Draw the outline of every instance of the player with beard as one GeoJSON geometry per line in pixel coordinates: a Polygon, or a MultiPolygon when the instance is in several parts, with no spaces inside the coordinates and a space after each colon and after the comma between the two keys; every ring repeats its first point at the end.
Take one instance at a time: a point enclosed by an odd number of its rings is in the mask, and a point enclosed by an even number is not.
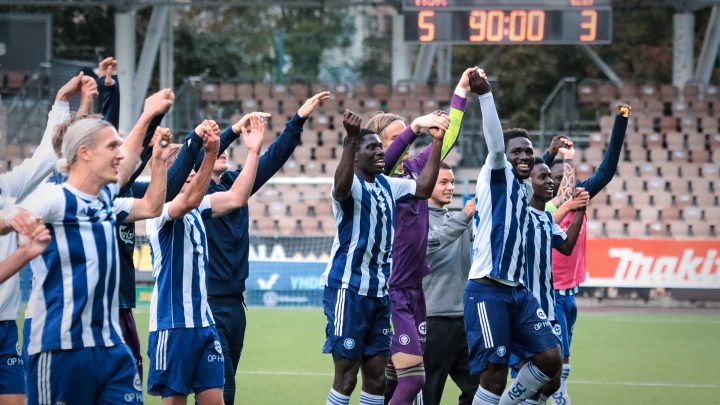
{"type": "Polygon", "coordinates": [[[534,164],[533,147],[526,130],[514,128],[503,133],[485,73],[481,70],[470,74],[470,84],[472,91],[478,94],[483,118],[483,132],[488,148],[488,155],[477,182],[472,255],[473,259],[464,300],[464,317],[470,355],[470,372],[480,375],[480,384],[472,404],[517,404],[533,395],[561,369],[561,357],[547,317],[530,291],[524,287],[526,244],[531,189],[528,180],[534,164]],[[505,390],[510,352],[530,360],[520,369],[517,379],[505,390]]]}
{"type": "MultiPolygon", "coordinates": [[[[565,210],[565,218],[556,217],[556,221],[562,229],[567,229],[574,216],[579,215],[583,216],[583,223],[577,243],[570,256],[565,256],[553,251],[553,270],[557,320],[561,326],[562,334],[563,364],[561,389],[553,395],[553,401],[558,404],[570,404],[570,398],[567,392],[567,382],[570,372],[570,347],[574,330],[574,325],[577,318],[577,307],[574,296],[579,290],[579,285],[586,280],[586,252],[587,230],[585,213],[565,210]]],[[[631,110],[630,105],[622,104],[617,107],[615,119],[610,139],[602,161],[593,175],[586,180],[577,182],[576,186],[587,191],[591,200],[596,195],[612,180],[617,168],[631,110]]],[[[546,163],[552,167],[554,181],[557,188],[563,179],[561,165],[553,164],[553,160],[557,152],[558,143],[553,143],[550,150],[543,157],[546,163]]],[[[550,211],[555,212],[554,206],[549,206],[550,211]]]]}
{"type": "Polygon", "coordinates": [[[433,144],[424,168],[416,180],[392,178],[382,174],[385,168],[385,155],[379,135],[372,130],[360,128],[361,120],[356,114],[346,110],[343,122],[347,134],[341,159],[335,174],[332,196],[337,229],[331,252],[331,260],[321,279],[324,285],[324,311],[327,318],[326,341],[323,352],[333,354],[335,377],[326,403],[338,405],[347,404],[356,384],[358,371],[362,371],[363,383],[360,404],[384,404],[385,368],[390,352],[390,305],[387,288],[392,266],[391,251],[393,245],[396,208],[398,203],[411,198],[426,199],[431,195],[438,173],[444,130],[433,131],[433,144]]]}
{"type": "MultiPolygon", "coordinates": [[[[392,340],[391,359],[386,370],[388,380],[385,395],[386,401],[399,405],[411,404],[425,383],[425,370],[423,362],[423,350],[426,334],[426,309],[422,286],[423,277],[430,272],[426,258],[429,224],[428,201],[413,199],[397,205],[396,238],[392,248],[393,266],[389,282],[389,294],[392,304],[393,335],[392,340]]],[[[408,159],[406,154],[409,147],[416,138],[422,128],[430,128],[430,131],[446,130],[441,151],[441,159],[445,158],[456,143],[465,109],[467,94],[470,90],[468,76],[477,67],[471,67],[464,72],[452,97],[450,114],[441,111],[417,118],[407,128],[399,115],[379,113],[372,117],[367,127],[379,134],[386,151],[386,165],[385,174],[398,178],[417,179],[424,167],[431,149],[430,145],[425,148],[414,158],[408,159]]]]}

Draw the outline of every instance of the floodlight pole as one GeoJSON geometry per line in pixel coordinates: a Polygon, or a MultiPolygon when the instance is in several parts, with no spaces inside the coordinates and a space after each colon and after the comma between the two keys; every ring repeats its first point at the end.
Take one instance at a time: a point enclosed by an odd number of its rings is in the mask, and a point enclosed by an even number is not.
{"type": "Polygon", "coordinates": [[[394,87],[396,85],[401,81],[410,79],[412,75],[410,68],[410,56],[409,45],[404,40],[404,16],[401,14],[397,14],[392,17],[392,83],[394,87]]]}
{"type": "Polygon", "coordinates": [[[127,10],[123,11],[116,11],[114,16],[115,24],[115,57],[118,62],[117,71],[121,95],[120,99],[119,122],[119,130],[127,133],[131,130],[133,122],[135,122],[134,107],[134,85],[136,52],[135,54],[136,40],[135,34],[136,26],[136,14],[135,10],[127,10]]]}

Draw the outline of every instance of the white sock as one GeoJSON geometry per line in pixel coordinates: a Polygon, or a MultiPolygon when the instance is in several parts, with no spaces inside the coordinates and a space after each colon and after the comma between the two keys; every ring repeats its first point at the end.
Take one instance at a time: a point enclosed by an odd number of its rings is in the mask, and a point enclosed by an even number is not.
{"type": "Polygon", "coordinates": [[[500,399],[500,396],[497,395],[486,390],[479,385],[478,388],[473,399],[472,405],[497,405],[500,399]]]}
{"type": "Polygon", "coordinates": [[[560,391],[562,391],[563,395],[567,395],[567,382],[570,372],[570,368],[571,370],[570,364],[563,364],[562,368],[561,377],[561,384],[560,391]]]}
{"type": "Polygon", "coordinates": [[[516,378],[512,383],[509,388],[505,390],[499,402],[499,405],[518,405],[524,400],[534,395],[541,387],[551,380],[531,362],[527,362],[520,370],[516,378]]]}
{"type": "Polygon", "coordinates": [[[348,405],[350,400],[350,396],[347,396],[338,392],[331,388],[327,400],[326,405],[348,405]]]}
{"type": "Polygon", "coordinates": [[[546,404],[548,397],[544,394],[540,394],[540,395],[537,401],[538,405],[546,405],[546,404]]]}
{"type": "Polygon", "coordinates": [[[522,400],[521,405],[538,405],[539,403],[539,402],[534,400],[528,399],[527,399],[523,401],[522,400]]]}
{"type": "Polygon", "coordinates": [[[360,396],[359,403],[361,405],[384,405],[384,395],[376,395],[367,393],[362,391],[360,396]]]}

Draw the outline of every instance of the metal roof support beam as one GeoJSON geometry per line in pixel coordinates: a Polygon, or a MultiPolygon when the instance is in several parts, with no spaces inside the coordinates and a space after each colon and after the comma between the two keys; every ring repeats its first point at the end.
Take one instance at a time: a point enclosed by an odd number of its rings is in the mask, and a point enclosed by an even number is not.
{"type": "Polygon", "coordinates": [[[695,15],[691,12],[681,12],[673,14],[673,56],[672,83],[681,90],[687,83],[693,79],[694,39],[694,31],[695,15]]]}
{"type": "Polygon", "coordinates": [[[432,65],[436,52],[438,43],[420,44],[413,72],[413,83],[427,83],[430,76],[432,65]]]}
{"type": "Polygon", "coordinates": [[[713,68],[717,62],[718,52],[720,48],[720,7],[713,5],[711,12],[706,31],[703,44],[696,68],[695,73],[695,81],[707,85],[710,81],[713,68]]]}
{"type": "Polygon", "coordinates": [[[452,80],[452,44],[441,44],[438,48],[436,61],[437,65],[437,82],[444,84],[450,84],[452,80]]]}
{"type": "Polygon", "coordinates": [[[622,80],[607,63],[605,63],[599,55],[592,49],[586,44],[580,45],[580,47],[587,53],[590,58],[594,63],[606,76],[609,80],[613,82],[616,86],[620,86],[623,84],[622,80]]]}
{"type": "Polygon", "coordinates": [[[133,116],[136,117],[140,114],[143,101],[148,90],[151,77],[157,56],[161,40],[165,35],[169,16],[170,6],[154,6],[152,12],[140,58],[135,75],[135,79],[134,83],[135,87],[133,116]]]}

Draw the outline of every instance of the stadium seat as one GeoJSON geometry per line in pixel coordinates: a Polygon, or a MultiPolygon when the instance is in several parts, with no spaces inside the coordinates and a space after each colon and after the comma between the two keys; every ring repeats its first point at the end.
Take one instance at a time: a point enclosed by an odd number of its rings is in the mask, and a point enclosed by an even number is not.
{"type": "Polygon", "coordinates": [[[633,238],[643,238],[647,236],[647,224],[643,222],[637,221],[631,221],[627,223],[627,236],[633,238]]]}
{"type": "Polygon", "coordinates": [[[629,206],[622,206],[617,209],[617,213],[618,219],[625,221],[635,221],[638,217],[638,211],[635,207],[629,206]]]}
{"type": "Polygon", "coordinates": [[[202,87],[201,96],[202,101],[212,101],[210,102],[218,101],[219,96],[218,95],[218,85],[210,83],[206,84],[202,87]]]}
{"type": "Polygon", "coordinates": [[[718,197],[716,194],[704,193],[698,193],[695,197],[695,205],[703,207],[718,206],[718,197]]]}
{"type": "Polygon", "coordinates": [[[636,205],[638,208],[637,212],[638,214],[638,220],[642,220],[644,222],[651,222],[659,220],[659,210],[655,207],[644,205],[640,206],[636,205]]]}
{"type": "Polygon", "coordinates": [[[237,100],[236,91],[236,85],[228,83],[223,83],[219,85],[218,95],[219,101],[224,102],[232,102],[237,100]]]}
{"type": "Polygon", "coordinates": [[[602,235],[603,230],[602,223],[601,221],[593,220],[588,220],[587,223],[587,232],[589,237],[594,238],[600,237],[604,235],[602,235]]]}
{"type": "Polygon", "coordinates": [[[653,237],[665,237],[669,236],[669,226],[664,222],[654,222],[648,225],[648,234],[653,237]]]}
{"type": "Polygon", "coordinates": [[[295,83],[291,85],[290,90],[293,98],[300,101],[303,101],[309,97],[309,89],[307,85],[302,83],[295,83]]]}
{"type": "Polygon", "coordinates": [[[578,86],[577,95],[578,93],[578,98],[581,103],[593,103],[597,101],[595,88],[592,84],[588,83],[583,83],[578,86]]]}

